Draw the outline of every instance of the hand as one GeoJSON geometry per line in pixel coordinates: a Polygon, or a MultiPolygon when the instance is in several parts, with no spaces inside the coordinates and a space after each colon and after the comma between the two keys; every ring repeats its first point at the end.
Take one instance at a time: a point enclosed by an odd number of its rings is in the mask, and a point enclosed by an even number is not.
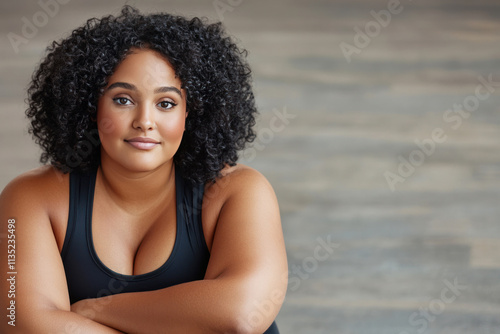
{"type": "Polygon", "coordinates": [[[91,320],[95,320],[96,316],[96,313],[100,311],[101,307],[95,303],[95,299],[91,298],[89,299],[84,299],[72,304],[71,307],[71,311],[78,314],[83,316],[91,320]]]}
{"type": "MultiPolygon", "coordinates": [[[[90,298],[88,299],[81,300],[71,305],[71,311],[85,317],[90,320],[94,321],[99,322],[96,318],[97,314],[102,310],[103,306],[103,299],[90,298]]],[[[124,333],[117,330],[113,329],[117,333],[124,333]]]]}

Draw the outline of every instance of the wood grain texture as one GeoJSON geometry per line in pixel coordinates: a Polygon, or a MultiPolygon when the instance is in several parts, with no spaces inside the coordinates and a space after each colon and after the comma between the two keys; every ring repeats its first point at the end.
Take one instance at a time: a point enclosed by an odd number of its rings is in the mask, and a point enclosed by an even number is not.
{"type": "MultiPolygon", "coordinates": [[[[242,161],[260,170],[274,185],[280,204],[290,268],[288,294],[277,321],[282,333],[389,334],[420,333],[487,334],[500,333],[500,284],[500,204],[500,3],[494,0],[470,1],[401,0],[399,13],[393,14],[384,28],[371,12],[388,11],[388,1],[356,0],[311,0],[242,1],[219,17],[212,1],[140,1],[138,8],[146,12],[158,10],[207,16],[213,21],[222,18],[228,29],[250,53],[249,60],[254,70],[255,90],[260,111],[258,137],[254,145],[242,154],[242,161]],[[354,46],[358,27],[362,31],[371,28],[368,45],[357,49],[348,62],[341,49],[342,42],[354,46]],[[387,171],[400,176],[392,190],[386,179],[387,171]],[[453,292],[449,287],[456,279],[463,288],[453,292]],[[402,162],[412,160],[414,170],[401,168],[402,162]],[[491,91],[483,84],[491,74],[491,91]],[[472,111],[459,114],[457,104],[472,111]],[[477,89],[484,98],[477,98],[477,89]]],[[[59,7],[59,12],[15,53],[7,38],[9,31],[20,35],[24,17],[30,19],[42,9],[36,2],[19,1],[0,4],[0,75],[0,189],[16,175],[38,165],[38,149],[27,134],[23,101],[29,78],[49,42],[64,36],[89,17],[117,13],[123,1],[73,1],[59,7]]]]}

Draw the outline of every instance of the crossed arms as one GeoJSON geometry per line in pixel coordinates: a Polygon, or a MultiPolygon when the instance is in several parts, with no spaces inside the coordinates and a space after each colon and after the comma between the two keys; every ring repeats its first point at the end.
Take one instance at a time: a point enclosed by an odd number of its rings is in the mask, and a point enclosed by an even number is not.
{"type": "Polygon", "coordinates": [[[235,174],[225,192],[229,191],[218,217],[211,249],[211,256],[204,280],[189,282],[154,291],[118,294],[94,299],[89,299],[70,305],[64,270],[51,223],[51,212],[41,199],[50,197],[50,188],[45,187],[39,177],[30,175],[17,178],[6,187],[0,196],[0,263],[2,279],[1,305],[8,305],[12,298],[8,299],[7,250],[8,219],[15,219],[16,269],[16,326],[9,325],[5,316],[0,324],[1,333],[240,333],[263,333],[276,317],[285,296],[287,281],[287,269],[286,256],[277,202],[272,188],[262,175],[248,168],[235,174]]]}

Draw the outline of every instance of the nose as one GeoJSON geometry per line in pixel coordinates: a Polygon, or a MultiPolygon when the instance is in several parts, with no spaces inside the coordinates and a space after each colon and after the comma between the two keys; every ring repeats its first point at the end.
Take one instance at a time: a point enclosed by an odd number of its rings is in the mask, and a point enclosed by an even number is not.
{"type": "Polygon", "coordinates": [[[136,113],[132,125],[134,129],[145,131],[153,130],[155,126],[154,113],[154,109],[146,105],[142,104],[136,109],[136,113]]]}

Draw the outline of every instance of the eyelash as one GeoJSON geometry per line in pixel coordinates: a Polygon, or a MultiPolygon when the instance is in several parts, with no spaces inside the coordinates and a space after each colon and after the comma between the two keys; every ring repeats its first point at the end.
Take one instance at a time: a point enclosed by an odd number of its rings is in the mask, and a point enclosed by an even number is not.
{"type": "Polygon", "coordinates": [[[162,101],[157,104],[160,105],[164,103],[167,103],[171,105],[171,107],[170,108],[166,108],[162,107],[164,109],[170,109],[175,107],[176,106],[178,105],[170,101],[162,101]]]}
{"type": "Polygon", "coordinates": [[[118,98],[113,98],[114,103],[121,106],[127,105],[126,101],[125,103],[120,103],[124,100],[131,102],[128,98],[122,97],[116,97],[118,98]]]}
{"type": "MultiPolygon", "coordinates": [[[[123,97],[116,97],[118,98],[113,98],[114,103],[120,106],[124,106],[129,105],[127,102],[131,102],[130,99],[123,97]],[[122,103],[123,101],[124,100],[128,101],[124,103],[122,103]]],[[[160,106],[160,108],[165,109],[171,109],[178,105],[177,104],[173,102],[169,101],[161,101],[157,104],[159,105],[164,104],[162,103],[167,103],[172,106],[170,107],[162,107],[160,106]]]]}

